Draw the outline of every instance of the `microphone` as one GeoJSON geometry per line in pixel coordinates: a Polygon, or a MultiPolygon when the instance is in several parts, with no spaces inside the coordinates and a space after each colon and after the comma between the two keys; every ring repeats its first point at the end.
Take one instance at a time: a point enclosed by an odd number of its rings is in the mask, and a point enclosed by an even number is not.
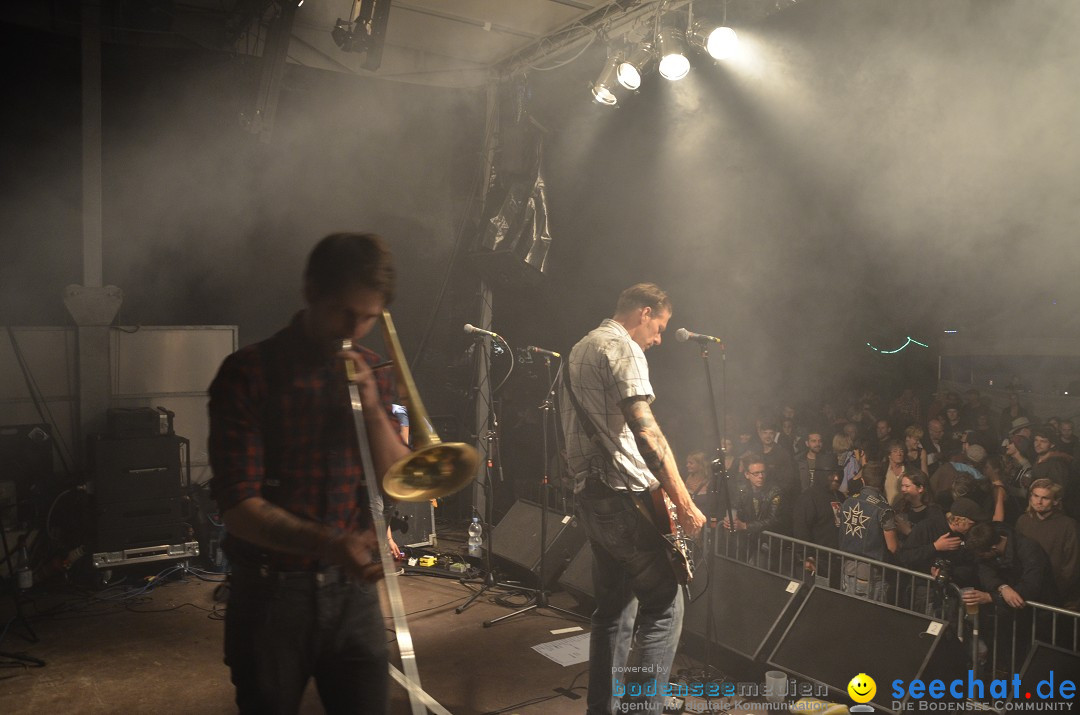
{"type": "Polygon", "coordinates": [[[561,354],[557,352],[548,350],[534,346],[526,346],[525,351],[536,354],[542,355],[556,359],[561,358],[561,354]]]}
{"type": "Polygon", "coordinates": [[[501,340],[501,336],[494,332],[482,329],[472,325],[467,322],[464,326],[464,331],[470,334],[488,336],[488,337],[501,340]]]}
{"type": "Polygon", "coordinates": [[[693,340],[702,343],[712,342],[722,345],[723,341],[719,338],[713,336],[691,332],[684,328],[679,328],[676,332],[675,336],[677,341],[681,342],[685,342],[689,340],[693,340]]]}

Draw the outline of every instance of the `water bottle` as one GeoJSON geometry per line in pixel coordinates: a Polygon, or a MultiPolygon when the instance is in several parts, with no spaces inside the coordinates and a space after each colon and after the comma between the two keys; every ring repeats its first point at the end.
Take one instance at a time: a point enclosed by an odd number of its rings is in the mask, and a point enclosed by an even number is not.
{"type": "Polygon", "coordinates": [[[478,517],[474,517],[468,527],[468,556],[480,558],[482,555],[482,526],[479,521],[478,517]]]}

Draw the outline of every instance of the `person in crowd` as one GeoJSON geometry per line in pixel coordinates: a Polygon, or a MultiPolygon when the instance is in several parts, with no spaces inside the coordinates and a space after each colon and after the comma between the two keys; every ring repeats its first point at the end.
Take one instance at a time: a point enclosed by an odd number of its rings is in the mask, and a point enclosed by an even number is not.
{"type": "Polygon", "coordinates": [[[1055,431],[1050,426],[1041,426],[1032,431],[1032,443],[1036,456],[1036,461],[1032,468],[1031,476],[1033,480],[1044,479],[1049,479],[1060,485],[1065,486],[1069,480],[1069,476],[1072,463],[1072,457],[1056,447],[1058,437],[1055,431]]]}
{"type": "Polygon", "coordinates": [[[804,439],[799,433],[796,425],[794,419],[783,417],[780,422],[780,430],[777,436],[777,444],[781,446],[797,458],[801,453],[804,446],[804,439]]]}
{"type": "Polygon", "coordinates": [[[904,460],[905,468],[910,471],[920,471],[929,475],[929,465],[927,451],[923,448],[922,441],[924,434],[923,429],[916,425],[909,425],[904,432],[904,460]]]}
{"type": "MultiPolygon", "coordinates": [[[[884,466],[877,462],[870,462],[862,468],[863,486],[857,496],[847,498],[841,506],[841,525],[839,539],[839,548],[847,553],[877,561],[887,561],[899,547],[899,541],[896,531],[894,512],[882,494],[884,475],[884,466]]],[[[867,561],[848,559],[843,564],[843,591],[882,602],[888,597],[887,582],[880,571],[873,569],[867,561]]]]}
{"type": "Polygon", "coordinates": [[[986,521],[987,515],[979,504],[967,498],[957,498],[953,503],[949,512],[929,508],[924,512],[926,516],[914,526],[897,551],[896,558],[898,563],[908,569],[930,574],[936,577],[941,576],[940,570],[944,567],[950,580],[960,587],[977,585],[977,571],[976,562],[972,554],[963,549],[967,535],[976,523],[986,521]]]}
{"type": "Polygon", "coordinates": [[[800,490],[797,467],[791,452],[785,448],[778,445],[776,440],[778,432],[776,423],[769,419],[759,421],[758,436],[762,446],[761,455],[765,462],[770,485],[777,487],[781,490],[783,497],[781,504],[780,521],[774,527],[782,533],[790,533],[790,512],[795,498],[800,490]]]}
{"type": "Polygon", "coordinates": [[[983,404],[981,396],[978,390],[973,387],[965,391],[960,411],[960,417],[964,428],[973,431],[977,429],[978,416],[986,414],[988,418],[990,413],[986,406],[983,404]]]}
{"type": "MultiPolygon", "coordinates": [[[[951,491],[953,481],[962,473],[968,474],[977,480],[981,480],[985,478],[980,469],[987,456],[985,449],[978,445],[968,444],[965,439],[961,444],[961,449],[959,453],[954,455],[937,470],[931,480],[931,486],[934,493],[944,499],[951,491]]],[[[947,500],[942,506],[948,508],[947,500]]]]}
{"type": "Polygon", "coordinates": [[[811,431],[805,440],[805,452],[798,460],[800,491],[804,491],[815,483],[819,473],[824,474],[834,470],[839,465],[834,454],[824,450],[824,442],[822,434],[818,431],[811,431]]]}
{"type": "Polygon", "coordinates": [[[723,516],[722,525],[726,532],[733,532],[739,537],[749,536],[747,545],[752,563],[767,555],[762,552],[768,544],[760,539],[760,534],[765,531],[778,533],[787,526],[783,524],[783,492],[778,486],[771,484],[767,465],[762,455],[751,455],[746,460],[745,483],[741,484],[735,499],[734,522],[730,521],[728,516],[723,516]]]}
{"type": "Polygon", "coordinates": [[[1032,442],[1034,424],[1026,417],[1021,417],[1014,420],[1008,434],[1008,442],[1003,445],[1007,454],[1011,454],[1009,442],[1014,450],[1029,463],[1034,463],[1036,457],[1032,442]]]}
{"type": "Polygon", "coordinates": [[[932,477],[939,466],[949,455],[943,452],[945,445],[944,439],[945,431],[943,422],[939,419],[931,419],[927,424],[927,440],[923,444],[926,455],[927,466],[926,473],[932,477]]]}
{"type": "Polygon", "coordinates": [[[993,521],[1014,524],[1020,512],[1012,505],[1005,482],[1005,465],[1004,458],[1000,455],[994,455],[986,458],[981,470],[985,475],[990,497],[989,502],[993,521]]]}
{"type": "Polygon", "coordinates": [[[1073,610],[1080,610],[1080,533],[1077,522],[1062,512],[1062,486],[1048,479],[1038,479],[1031,484],[1028,510],[1018,518],[1015,528],[1016,533],[1037,543],[1047,555],[1056,589],[1063,607],[1073,610]]]}
{"type": "Polygon", "coordinates": [[[1031,418],[1028,410],[1021,405],[1019,393],[1011,391],[1008,396],[1008,404],[1002,410],[1000,422],[1002,433],[1013,428],[1019,418],[1031,418]]]}
{"type": "Polygon", "coordinates": [[[388,709],[388,650],[376,581],[384,576],[364,479],[376,479],[409,451],[390,412],[395,390],[388,370],[373,370],[380,357],[363,348],[341,349],[345,340],[357,341],[369,333],[394,294],[395,273],[390,253],[379,236],[352,233],[328,235],[309,254],[303,276],[304,307],[280,333],[226,357],[209,389],[211,491],[221,510],[228,534],[223,547],[233,565],[225,621],[225,655],[241,713],[298,712],[306,685],[313,676],[326,711],[378,713],[388,709]],[[354,424],[345,363],[353,367],[376,474],[364,474],[354,424]]]}
{"type": "Polygon", "coordinates": [[[685,486],[691,498],[706,517],[710,519],[717,518],[714,496],[710,492],[711,468],[704,451],[697,451],[688,455],[685,466],[685,486]]]}
{"type": "Polygon", "coordinates": [[[968,535],[965,546],[974,556],[978,563],[979,588],[963,593],[962,598],[965,604],[991,604],[1004,609],[1022,609],[1028,601],[1057,602],[1048,556],[1037,543],[1014,532],[1005,525],[988,522],[974,524],[968,535]]]}
{"type": "Polygon", "coordinates": [[[1077,438],[1074,421],[1070,418],[1065,418],[1060,421],[1059,430],[1058,449],[1070,455],[1075,459],[1077,458],[1078,446],[1080,446],[1080,439],[1077,438]]]}
{"type": "Polygon", "coordinates": [[[633,641],[639,646],[640,665],[647,678],[666,684],[682,630],[684,601],[679,581],[668,555],[669,545],[655,534],[655,527],[641,516],[635,495],[661,487],[673,503],[676,518],[688,538],[696,538],[706,519],[686,490],[673,453],[650,408],[655,396],[644,351],[660,344],[673,311],[669,296],[656,284],[644,283],[629,287],[619,295],[614,314],[578,342],[568,355],[566,377],[561,388],[561,421],[565,438],[568,468],[574,477],[578,514],[593,550],[593,584],[597,602],[591,618],[589,681],[586,711],[592,715],[605,714],[622,705],[660,711],[665,700],[659,687],[645,702],[617,702],[613,697],[613,677],[623,671],[633,641]]]}
{"type": "Polygon", "coordinates": [[[975,421],[975,425],[968,437],[969,443],[978,444],[984,448],[988,454],[997,454],[1001,452],[1001,441],[1000,434],[997,430],[991,423],[991,415],[987,412],[981,412],[976,414],[975,421]]]}
{"type": "Polygon", "coordinates": [[[875,433],[874,438],[868,445],[867,450],[868,458],[872,461],[880,461],[886,459],[891,445],[894,441],[892,434],[892,427],[887,419],[878,419],[875,423],[875,433]]]}
{"type": "Polygon", "coordinates": [[[889,410],[889,419],[896,424],[902,426],[921,423],[921,408],[919,399],[914,393],[911,387],[905,387],[897,398],[892,403],[889,410]]]}
{"type": "Polygon", "coordinates": [[[887,501],[892,504],[900,492],[900,481],[905,472],[905,450],[903,442],[893,439],[887,446],[885,456],[884,493],[887,501]]]}
{"type": "Polygon", "coordinates": [[[899,493],[891,503],[895,514],[897,531],[901,540],[906,539],[916,525],[928,517],[935,511],[941,511],[940,507],[934,502],[928,479],[923,472],[912,471],[903,473],[900,482],[899,493]]]}
{"type": "Polygon", "coordinates": [[[945,411],[945,419],[943,423],[945,431],[945,443],[943,446],[946,454],[951,454],[959,450],[966,428],[963,423],[961,418],[959,406],[948,406],[945,411]]]}
{"type": "Polygon", "coordinates": [[[795,538],[830,548],[838,548],[841,506],[845,499],[839,489],[842,478],[842,471],[838,465],[827,466],[823,464],[817,471],[814,481],[797,497],[793,511],[793,534],[795,538]]]}
{"type": "Polygon", "coordinates": [[[852,484],[858,480],[859,474],[863,466],[867,461],[864,450],[854,448],[851,438],[846,434],[836,434],[832,441],[832,447],[837,459],[838,465],[843,469],[843,477],[840,489],[843,494],[853,494],[852,484]]]}

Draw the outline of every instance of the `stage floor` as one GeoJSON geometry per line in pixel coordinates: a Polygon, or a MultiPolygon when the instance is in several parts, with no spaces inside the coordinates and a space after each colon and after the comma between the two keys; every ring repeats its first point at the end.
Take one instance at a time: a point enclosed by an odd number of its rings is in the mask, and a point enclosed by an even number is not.
{"type": "MultiPolygon", "coordinates": [[[[232,687],[222,659],[223,607],[212,598],[217,584],[188,576],[151,589],[144,597],[119,599],[124,592],[116,588],[88,599],[88,594],[51,589],[31,592],[27,612],[40,641],[31,644],[21,636],[25,632],[14,622],[0,644],[4,654],[19,653],[45,662],[45,667],[12,667],[0,670],[0,713],[105,713],[134,712],[218,714],[235,712],[232,687]]],[[[410,574],[399,579],[414,639],[422,685],[427,692],[454,715],[506,712],[558,714],[585,712],[586,663],[562,666],[534,650],[532,646],[588,633],[588,626],[546,609],[534,610],[486,628],[481,623],[511,613],[514,609],[494,602],[492,589],[459,615],[454,612],[473,592],[456,580],[410,574]],[[554,691],[563,688],[582,698],[573,700],[554,691]],[[562,634],[550,632],[578,625],[583,630],[562,634]]],[[[404,690],[392,682],[393,714],[410,712],[404,690]]],[[[551,603],[580,613],[586,610],[568,593],[554,593],[551,603]]],[[[323,712],[313,687],[308,688],[302,710],[306,714],[323,712]]],[[[0,605],[5,624],[10,616],[10,597],[0,605]]],[[[393,639],[392,622],[384,597],[388,639],[393,639]]],[[[675,667],[689,665],[689,660],[681,656],[675,667]]]]}

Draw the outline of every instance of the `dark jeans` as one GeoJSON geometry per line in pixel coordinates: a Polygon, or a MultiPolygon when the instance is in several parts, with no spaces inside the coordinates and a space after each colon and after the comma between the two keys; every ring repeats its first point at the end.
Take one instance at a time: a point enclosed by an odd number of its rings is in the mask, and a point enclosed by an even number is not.
{"type": "Polygon", "coordinates": [[[307,681],[314,676],[321,702],[328,713],[385,713],[388,709],[388,658],[387,637],[376,586],[347,579],[338,568],[318,572],[288,573],[263,572],[256,567],[234,564],[225,622],[225,660],[236,688],[236,701],[241,713],[297,713],[307,681]]]}
{"type": "Polygon", "coordinates": [[[589,538],[594,553],[593,576],[596,605],[591,621],[589,681],[587,704],[589,715],[606,715],[615,709],[620,696],[624,702],[644,700],[642,712],[662,713],[665,699],[660,694],[666,686],[681,634],[684,606],[683,595],[657,532],[635,508],[629,496],[609,492],[610,496],[584,494],[579,497],[578,512],[589,538]],[[640,657],[631,669],[626,666],[632,639],[640,657]],[[637,690],[629,686],[629,681],[635,681],[637,690]],[[631,697],[644,692],[646,697],[631,697]]]}

